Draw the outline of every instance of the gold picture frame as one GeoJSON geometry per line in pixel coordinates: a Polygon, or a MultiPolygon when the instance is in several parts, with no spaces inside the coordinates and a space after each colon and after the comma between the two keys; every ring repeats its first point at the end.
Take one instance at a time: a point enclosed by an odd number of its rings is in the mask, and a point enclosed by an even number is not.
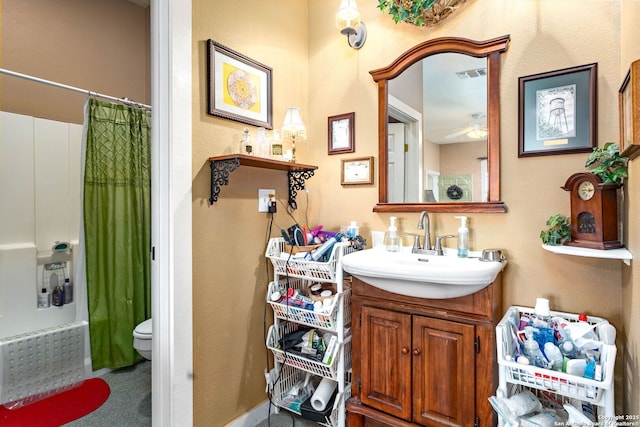
{"type": "Polygon", "coordinates": [[[349,159],[342,159],[341,178],[341,185],[352,185],[373,184],[374,165],[374,161],[372,156],[368,157],[365,157],[349,159]]]}
{"type": "Polygon", "coordinates": [[[213,40],[209,39],[207,43],[208,49],[208,114],[231,120],[272,130],[272,69],[213,40]]]}
{"type": "Polygon", "coordinates": [[[619,114],[620,136],[620,149],[621,155],[631,160],[640,155],[640,59],[631,63],[629,70],[619,90],[619,114]]]}

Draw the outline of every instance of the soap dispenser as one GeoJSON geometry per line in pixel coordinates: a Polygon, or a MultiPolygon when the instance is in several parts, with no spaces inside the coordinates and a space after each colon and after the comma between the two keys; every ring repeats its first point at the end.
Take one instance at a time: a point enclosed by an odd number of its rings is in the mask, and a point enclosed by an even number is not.
{"type": "Polygon", "coordinates": [[[458,242],[457,244],[458,252],[457,251],[458,257],[464,258],[468,257],[469,247],[469,230],[467,227],[467,216],[457,216],[454,218],[461,219],[461,225],[458,229],[458,234],[457,238],[458,242]]]}
{"type": "Polygon", "coordinates": [[[400,244],[399,239],[397,232],[396,222],[395,222],[397,218],[393,215],[390,219],[390,225],[384,237],[384,245],[386,250],[391,252],[395,252],[399,251],[400,244]]]}

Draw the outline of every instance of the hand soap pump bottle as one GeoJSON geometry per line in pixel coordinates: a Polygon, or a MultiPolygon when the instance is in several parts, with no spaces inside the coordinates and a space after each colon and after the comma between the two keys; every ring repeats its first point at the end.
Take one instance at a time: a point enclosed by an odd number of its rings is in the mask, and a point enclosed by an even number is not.
{"type": "Polygon", "coordinates": [[[384,240],[384,244],[386,251],[395,252],[399,251],[399,237],[398,237],[396,224],[395,222],[397,218],[393,215],[390,219],[390,225],[387,232],[385,233],[384,240]]]}
{"type": "Polygon", "coordinates": [[[457,246],[458,250],[458,257],[464,258],[468,257],[469,247],[469,230],[467,227],[467,216],[457,216],[454,218],[461,219],[461,225],[458,229],[458,237],[457,235],[458,242],[457,246]]]}

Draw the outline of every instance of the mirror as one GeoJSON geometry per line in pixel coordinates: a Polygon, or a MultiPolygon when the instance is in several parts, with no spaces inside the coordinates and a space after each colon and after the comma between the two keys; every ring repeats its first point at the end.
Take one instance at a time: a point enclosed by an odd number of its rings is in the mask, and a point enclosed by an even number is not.
{"type": "Polygon", "coordinates": [[[500,200],[499,188],[500,174],[499,82],[500,54],[507,50],[509,35],[485,41],[449,37],[430,40],[418,45],[401,55],[390,66],[369,72],[378,85],[379,105],[378,127],[379,137],[379,202],[373,209],[377,212],[415,212],[425,210],[432,212],[506,212],[506,206],[500,200]]]}

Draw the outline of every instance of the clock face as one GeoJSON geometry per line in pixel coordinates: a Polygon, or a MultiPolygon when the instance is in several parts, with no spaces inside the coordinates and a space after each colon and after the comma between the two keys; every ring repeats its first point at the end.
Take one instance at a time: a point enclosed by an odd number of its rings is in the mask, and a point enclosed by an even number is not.
{"type": "Polygon", "coordinates": [[[589,181],[582,181],[578,186],[577,190],[579,197],[583,200],[590,200],[594,195],[595,191],[593,183],[589,181]]]}

